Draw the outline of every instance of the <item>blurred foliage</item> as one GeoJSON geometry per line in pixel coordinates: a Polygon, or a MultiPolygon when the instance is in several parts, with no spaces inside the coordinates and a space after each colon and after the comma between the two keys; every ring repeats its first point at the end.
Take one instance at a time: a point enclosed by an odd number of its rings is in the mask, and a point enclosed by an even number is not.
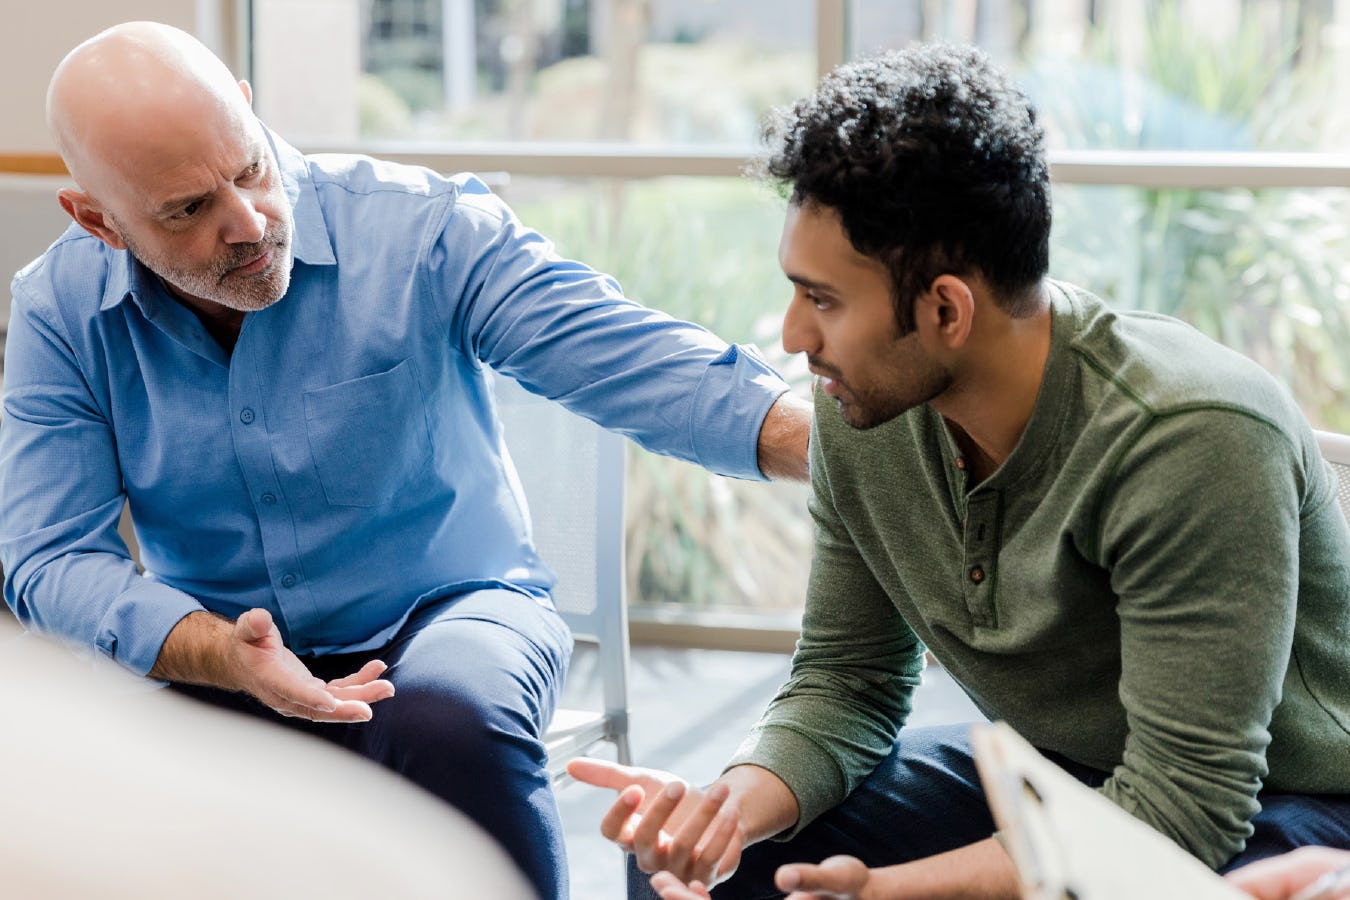
{"type": "MultiPolygon", "coordinates": [[[[791,101],[813,88],[815,59],[809,50],[769,50],[738,41],[721,40],[698,43],[648,43],[639,48],[633,120],[628,123],[629,139],[640,142],[680,142],[751,144],[757,139],[760,118],[766,109],[791,101]]],[[[611,88],[605,60],[595,56],[576,56],[546,66],[534,74],[523,112],[523,139],[583,141],[597,140],[602,100],[611,88]]],[[[513,114],[511,97],[500,91],[484,90],[471,106],[455,111],[437,110],[442,88],[434,73],[411,67],[380,72],[383,79],[418,115],[415,124],[419,138],[449,137],[462,140],[490,140],[511,133],[507,123],[513,114]]],[[[362,135],[388,137],[390,133],[363,129],[362,135]]]]}
{"type": "Polygon", "coordinates": [[[444,88],[440,71],[418,66],[392,66],[373,73],[395,94],[404,102],[409,110],[420,113],[439,110],[444,104],[444,88]]]}
{"type": "MultiPolygon", "coordinates": [[[[543,201],[514,203],[523,220],[558,242],[559,251],[616,276],[632,299],[703,325],[730,341],[753,343],[805,395],[808,375],[801,360],[786,358],[779,343],[780,321],[791,291],[776,262],[784,201],[769,189],[745,180],[668,178],[622,184],[606,182],[554,184],[543,201]]],[[[678,603],[686,608],[749,606],[761,609],[797,609],[802,602],[811,548],[811,527],[805,510],[806,486],[745,482],[713,475],[693,465],[634,450],[629,455],[627,544],[630,598],[644,604],[678,603]]]]}
{"type": "MultiPolygon", "coordinates": [[[[1051,268],[1057,276],[1089,287],[1122,308],[1148,310],[1175,316],[1258,361],[1287,385],[1316,425],[1350,431],[1350,206],[1350,192],[1341,189],[1179,190],[1057,186],[1051,268]]],[[[1291,138],[1288,123],[1315,119],[1325,75],[1315,66],[1296,68],[1296,46],[1271,35],[1257,16],[1243,18],[1235,35],[1220,41],[1187,28],[1175,1],[1153,3],[1138,71],[1125,70],[1111,44],[1102,44],[1096,60],[1042,62],[1024,80],[1060,145],[1144,149],[1252,150],[1282,147],[1291,138]]]]}
{"type": "Polygon", "coordinates": [[[358,84],[358,112],[360,133],[367,135],[375,134],[385,137],[397,137],[406,134],[410,127],[412,119],[412,111],[402,96],[380,77],[369,73],[363,73],[358,84]]]}

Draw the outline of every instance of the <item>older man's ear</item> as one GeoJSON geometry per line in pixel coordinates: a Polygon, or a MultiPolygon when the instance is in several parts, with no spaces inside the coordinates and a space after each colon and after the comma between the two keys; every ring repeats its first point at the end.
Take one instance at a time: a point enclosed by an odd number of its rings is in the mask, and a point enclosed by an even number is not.
{"type": "Polygon", "coordinates": [[[112,226],[109,218],[99,205],[92,200],[86,192],[69,189],[63,189],[58,192],[58,202],[71,218],[90,234],[115,250],[126,250],[126,245],[118,231],[112,226]]]}

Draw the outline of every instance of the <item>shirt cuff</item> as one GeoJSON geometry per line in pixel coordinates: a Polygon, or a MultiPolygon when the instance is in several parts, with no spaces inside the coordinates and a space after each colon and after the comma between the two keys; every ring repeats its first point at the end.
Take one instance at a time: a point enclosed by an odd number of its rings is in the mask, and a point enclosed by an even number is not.
{"type": "Polygon", "coordinates": [[[726,769],[745,764],[755,765],[768,770],[784,781],[797,800],[799,811],[798,820],[792,827],[775,836],[773,840],[787,840],[793,837],[820,815],[842,802],[848,791],[844,774],[833,757],[811,739],[792,729],[780,726],[770,725],[754,729],[727,764],[726,769]]]}
{"type": "Polygon", "coordinates": [[[717,473],[750,480],[767,480],[758,466],[758,441],[764,419],[774,402],[790,388],[753,345],[731,345],[709,364],[696,389],[692,404],[690,425],[692,446],[699,464],[717,473]]]}
{"type": "Polygon", "coordinates": [[[191,612],[203,611],[204,607],[189,595],[149,578],[141,577],[115,600],[100,620],[95,642],[97,649],[137,675],[146,676],[153,667],[165,640],[175,625],[191,612]]]}

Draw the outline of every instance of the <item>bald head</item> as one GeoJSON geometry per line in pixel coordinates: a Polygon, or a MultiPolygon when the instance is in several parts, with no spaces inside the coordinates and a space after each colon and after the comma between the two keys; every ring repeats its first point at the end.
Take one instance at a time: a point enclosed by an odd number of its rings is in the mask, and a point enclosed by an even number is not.
{"type": "Polygon", "coordinates": [[[58,64],[47,93],[48,125],[69,170],[85,190],[99,194],[119,168],[136,165],[144,153],[173,150],[176,146],[212,127],[238,126],[250,118],[249,97],[224,64],[197,39],[178,29],[154,22],[131,22],[112,27],[77,46],[58,64]]]}

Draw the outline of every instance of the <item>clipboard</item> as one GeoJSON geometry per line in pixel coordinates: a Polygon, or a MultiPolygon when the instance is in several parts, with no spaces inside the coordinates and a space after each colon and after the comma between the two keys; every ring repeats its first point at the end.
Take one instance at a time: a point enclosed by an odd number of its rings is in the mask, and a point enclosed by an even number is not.
{"type": "Polygon", "coordinates": [[[972,741],[977,768],[1004,845],[1018,870],[1023,900],[1251,900],[1250,896],[1238,890],[1163,835],[1133,817],[1041,756],[1030,744],[1005,723],[973,726],[972,741]]]}

